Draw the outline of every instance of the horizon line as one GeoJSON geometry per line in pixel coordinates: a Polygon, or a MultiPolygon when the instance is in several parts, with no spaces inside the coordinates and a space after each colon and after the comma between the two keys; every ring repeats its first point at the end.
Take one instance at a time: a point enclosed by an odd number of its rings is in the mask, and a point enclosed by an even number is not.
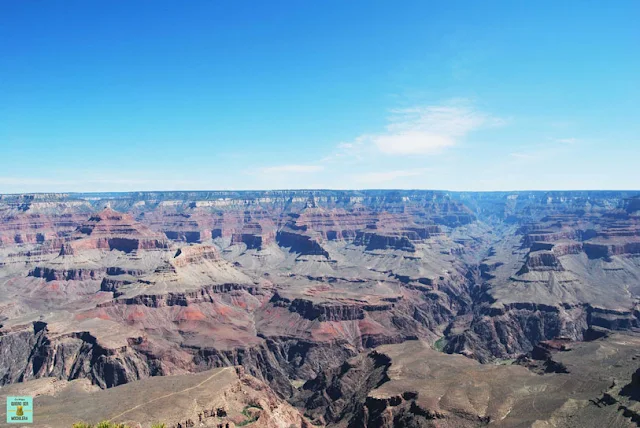
{"type": "Polygon", "coordinates": [[[48,191],[26,192],[14,192],[8,193],[0,192],[0,196],[54,195],[74,195],[93,194],[97,195],[106,194],[165,193],[248,193],[253,192],[257,193],[280,192],[378,192],[382,191],[387,192],[430,192],[453,193],[517,193],[534,192],[539,193],[582,192],[640,192],[640,188],[636,189],[523,189],[497,190],[455,190],[439,189],[417,188],[374,188],[360,189],[356,188],[348,189],[316,188],[301,189],[299,188],[281,188],[279,189],[242,189],[232,190],[228,189],[180,190],[133,190],[123,191],[119,190],[109,191],[48,191]]]}

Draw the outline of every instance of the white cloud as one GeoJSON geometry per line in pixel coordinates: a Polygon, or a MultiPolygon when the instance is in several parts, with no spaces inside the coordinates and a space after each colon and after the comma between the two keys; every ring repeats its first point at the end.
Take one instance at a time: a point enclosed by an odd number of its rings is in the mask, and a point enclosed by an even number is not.
{"type": "Polygon", "coordinates": [[[273,173],[313,173],[323,171],[325,166],[319,165],[291,164],[288,165],[284,165],[268,167],[261,168],[259,171],[266,174],[273,173]]]}
{"type": "Polygon", "coordinates": [[[326,160],[347,156],[354,156],[359,157],[373,150],[386,155],[430,155],[439,153],[445,149],[456,145],[458,141],[470,133],[483,127],[500,126],[504,121],[477,110],[466,100],[453,100],[445,104],[429,106],[419,106],[411,108],[393,110],[385,132],[377,134],[364,134],[358,137],[352,142],[342,143],[338,145],[336,154],[326,160]]]}
{"type": "Polygon", "coordinates": [[[424,132],[414,131],[388,135],[382,135],[374,137],[372,141],[381,152],[385,154],[396,155],[432,154],[440,152],[443,149],[455,145],[455,141],[452,137],[445,135],[432,134],[424,132]]]}
{"type": "Polygon", "coordinates": [[[419,168],[421,169],[399,170],[372,172],[354,175],[352,178],[356,181],[361,183],[376,184],[384,183],[402,178],[420,176],[427,172],[428,168],[419,168]]]}

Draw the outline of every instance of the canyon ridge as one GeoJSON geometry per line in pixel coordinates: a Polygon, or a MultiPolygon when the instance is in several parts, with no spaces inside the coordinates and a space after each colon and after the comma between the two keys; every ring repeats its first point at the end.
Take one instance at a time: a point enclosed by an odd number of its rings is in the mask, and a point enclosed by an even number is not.
{"type": "Polygon", "coordinates": [[[0,396],[34,395],[34,424],[45,427],[69,427],[76,422],[96,423],[104,420],[146,427],[160,421],[168,427],[206,426],[211,427],[571,427],[640,426],[640,191],[486,192],[293,190],[287,191],[93,193],[0,195],[0,396]]]}

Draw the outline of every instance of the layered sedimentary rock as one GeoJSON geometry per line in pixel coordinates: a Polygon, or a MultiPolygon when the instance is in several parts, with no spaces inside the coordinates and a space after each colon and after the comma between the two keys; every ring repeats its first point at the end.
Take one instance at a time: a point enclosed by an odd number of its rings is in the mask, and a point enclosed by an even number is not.
{"type": "Polygon", "coordinates": [[[66,253],[73,253],[77,251],[93,249],[114,250],[129,252],[136,250],[163,249],[168,247],[166,239],[162,236],[154,232],[146,226],[134,220],[131,215],[117,212],[108,207],[100,212],[90,217],[87,221],[80,225],[71,238],[66,253]]]}
{"type": "Polygon", "coordinates": [[[328,258],[329,256],[328,252],[324,249],[318,240],[304,234],[288,230],[283,230],[277,233],[276,240],[280,246],[290,249],[291,252],[303,255],[309,255],[322,256],[328,258]]]}
{"type": "Polygon", "coordinates": [[[562,371],[549,371],[543,377],[519,365],[481,365],[474,361],[460,356],[445,356],[419,342],[408,342],[402,345],[387,345],[348,361],[338,368],[327,370],[316,378],[305,383],[294,400],[297,405],[306,409],[306,415],[316,424],[362,427],[433,426],[479,427],[484,426],[584,426],[593,428],[611,423],[616,426],[634,426],[637,421],[638,397],[634,392],[635,366],[633,358],[638,338],[610,337],[587,344],[572,343],[565,340],[547,344],[546,358],[555,360],[562,371]],[[613,371],[604,365],[611,361],[616,365],[613,371]],[[605,397],[601,399],[602,391],[610,388],[605,397]]]}
{"type": "MultiPolygon", "coordinates": [[[[640,326],[640,259],[635,248],[640,238],[640,218],[632,192],[527,192],[480,194],[409,191],[276,191],[272,192],[153,192],[147,193],[16,196],[0,198],[0,224],[0,380],[5,386],[52,377],[65,382],[84,379],[102,389],[152,378],[238,365],[281,397],[301,406],[316,423],[341,426],[365,421],[372,426],[448,423],[458,427],[529,419],[522,407],[532,395],[506,394],[492,377],[511,376],[529,382],[528,371],[558,375],[573,369],[556,355],[572,352],[598,328],[631,334],[640,326]],[[458,377],[424,376],[431,369],[403,354],[404,347],[442,371],[458,371],[496,392],[489,400],[458,377]],[[480,363],[521,362],[524,367],[494,372],[480,363]],[[440,401],[418,386],[435,382],[448,398],[440,401]],[[428,370],[402,377],[397,370],[405,363],[428,370]],[[553,344],[570,342],[567,352],[555,348],[553,344]],[[510,414],[501,402],[515,403],[510,414]]],[[[542,418],[556,423],[569,405],[558,400],[542,418]]],[[[620,393],[615,399],[631,413],[634,403],[620,393]]]]}
{"type": "Polygon", "coordinates": [[[212,246],[202,245],[195,246],[187,246],[179,248],[176,252],[173,258],[173,263],[175,266],[182,267],[192,264],[201,263],[205,261],[218,261],[220,257],[216,248],[212,246]]]}
{"type": "Polygon", "coordinates": [[[311,425],[301,416],[300,412],[277,396],[262,382],[245,372],[242,366],[209,370],[196,374],[186,374],[149,379],[99,392],[80,380],[68,382],[43,379],[5,388],[2,392],[4,400],[4,395],[36,395],[38,406],[38,422],[40,426],[65,428],[79,422],[94,424],[107,420],[132,426],[146,426],[161,420],[168,427],[200,424],[208,426],[243,426],[248,425],[266,427],[294,426],[307,428],[311,425]]]}
{"type": "Polygon", "coordinates": [[[76,228],[78,223],[86,218],[82,212],[61,214],[33,213],[18,212],[5,215],[0,211],[1,220],[0,225],[0,246],[10,246],[16,244],[48,244],[57,242],[59,247],[62,238],[72,233],[76,228]]]}

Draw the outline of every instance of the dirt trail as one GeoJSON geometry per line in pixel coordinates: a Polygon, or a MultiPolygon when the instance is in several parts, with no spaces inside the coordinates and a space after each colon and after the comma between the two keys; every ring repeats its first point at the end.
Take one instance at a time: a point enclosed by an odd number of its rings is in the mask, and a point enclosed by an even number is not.
{"type": "Polygon", "coordinates": [[[207,383],[212,379],[222,373],[225,370],[220,370],[198,384],[188,388],[158,397],[130,408],[119,414],[108,419],[109,422],[111,422],[115,419],[119,418],[128,413],[132,411],[142,407],[159,400],[171,397],[172,396],[196,389],[202,386],[207,383]]]}

